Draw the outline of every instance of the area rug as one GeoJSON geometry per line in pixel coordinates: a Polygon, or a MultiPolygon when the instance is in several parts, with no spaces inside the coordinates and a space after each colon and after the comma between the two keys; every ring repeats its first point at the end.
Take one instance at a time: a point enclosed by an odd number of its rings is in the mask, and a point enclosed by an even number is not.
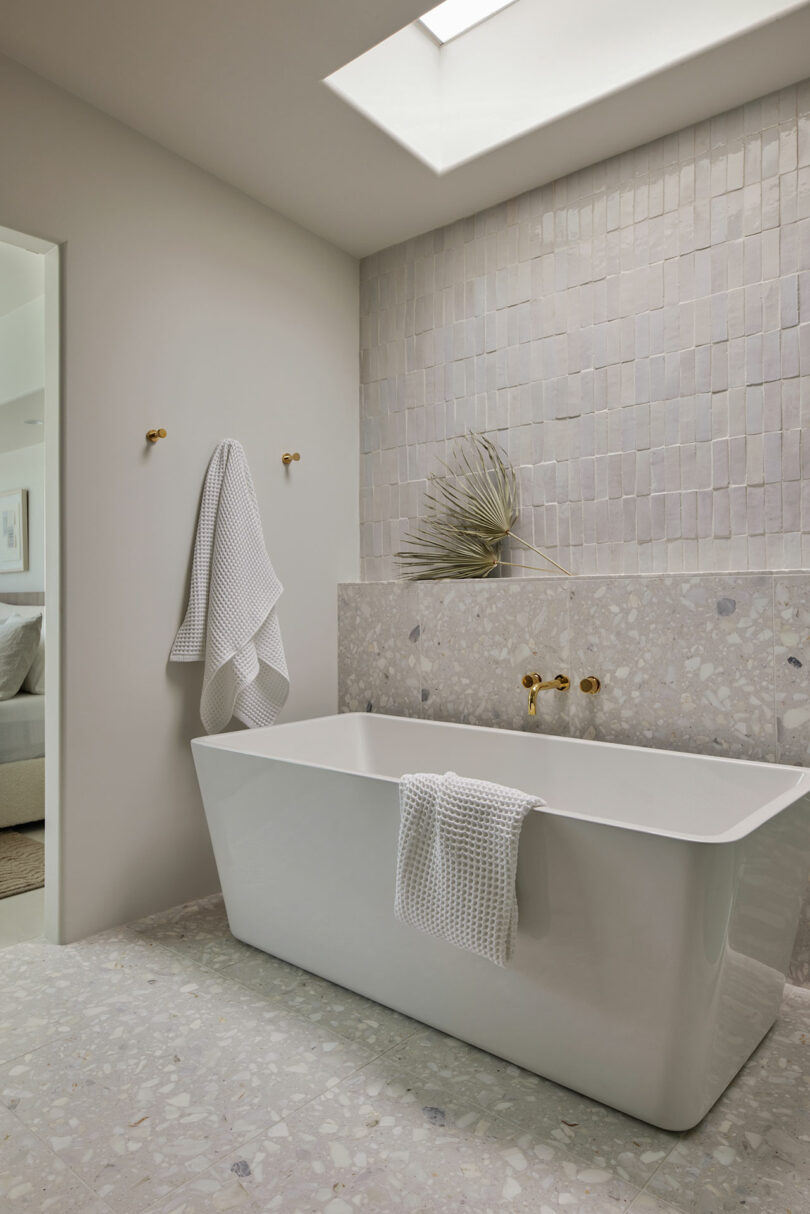
{"type": "Polygon", "coordinates": [[[0,899],[44,887],[44,843],[9,829],[0,830],[0,899]]]}

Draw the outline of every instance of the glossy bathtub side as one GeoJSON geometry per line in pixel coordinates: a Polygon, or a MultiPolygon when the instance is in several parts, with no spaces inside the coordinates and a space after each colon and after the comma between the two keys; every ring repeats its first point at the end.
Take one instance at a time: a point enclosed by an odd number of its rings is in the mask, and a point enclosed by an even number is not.
{"type": "Polygon", "coordinates": [[[801,860],[795,860],[796,889],[784,900],[774,885],[781,861],[772,858],[776,844],[791,849],[790,831],[776,819],[747,840],[729,844],[692,843],[580,820],[533,813],[527,820],[521,841],[518,881],[520,920],[516,956],[506,970],[405,927],[392,917],[399,810],[394,782],[196,745],[195,756],[232,930],[238,938],[633,1115],[669,1129],[684,1129],[702,1117],[773,1021],[798,909],[801,860]]]}

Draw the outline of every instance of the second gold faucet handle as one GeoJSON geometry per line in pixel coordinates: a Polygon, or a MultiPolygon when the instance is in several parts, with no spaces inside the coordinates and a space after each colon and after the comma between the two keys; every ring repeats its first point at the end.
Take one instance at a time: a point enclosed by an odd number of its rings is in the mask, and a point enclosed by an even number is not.
{"type": "Polygon", "coordinates": [[[580,691],[586,694],[595,695],[600,691],[601,683],[599,679],[595,676],[588,676],[580,681],[580,691]]]}
{"type": "Polygon", "coordinates": [[[522,677],[522,685],[526,688],[531,688],[536,684],[542,682],[542,679],[540,675],[536,673],[528,673],[522,677]]]}

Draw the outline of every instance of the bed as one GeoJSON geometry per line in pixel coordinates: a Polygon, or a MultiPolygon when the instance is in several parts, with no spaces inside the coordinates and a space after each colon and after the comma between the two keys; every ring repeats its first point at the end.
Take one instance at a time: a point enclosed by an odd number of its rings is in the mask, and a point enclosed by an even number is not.
{"type": "MultiPolygon", "coordinates": [[[[0,829],[43,819],[45,811],[44,738],[45,695],[20,692],[11,699],[0,701],[0,829]]],[[[16,603],[0,602],[0,619],[12,613],[27,614],[33,612],[44,613],[42,604],[23,605],[20,601],[25,597],[20,595],[16,603]]]]}
{"type": "Polygon", "coordinates": [[[44,816],[44,696],[21,693],[11,699],[0,703],[0,828],[41,820],[44,816]]]}

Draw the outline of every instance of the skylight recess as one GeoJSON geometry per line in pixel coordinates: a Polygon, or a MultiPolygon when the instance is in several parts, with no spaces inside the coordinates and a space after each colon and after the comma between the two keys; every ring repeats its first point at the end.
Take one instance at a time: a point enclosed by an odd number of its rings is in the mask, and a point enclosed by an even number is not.
{"type": "Polygon", "coordinates": [[[631,89],[646,88],[655,97],[657,118],[639,119],[639,143],[650,137],[642,132],[663,129],[677,89],[672,80],[685,74],[688,62],[708,52],[732,55],[731,43],[774,24],[768,38],[779,38],[777,22],[791,21],[795,9],[805,12],[810,23],[810,0],[679,0],[677,20],[661,22],[658,7],[647,0],[572,0],[551,6],[547,0],[446,0],[325,78],[327,86],[438,174],[447,173],[507,143],[548,127],[548,147],[559,149],[560,164],[570,164],[570,141],[563,120],[592,137],[594,151],[601,147],[596,131],[615,149],[625,137],[597,116],[596,106],[614,98],[614,113],[622,113],[619,99],[631,89]]]}
{"type": "Polygon", "coordinates": [[[498,12],[512,4],[515,0],[446,0],[423,15],[420,20],[441,45],[446,43],[498,12]]]}

